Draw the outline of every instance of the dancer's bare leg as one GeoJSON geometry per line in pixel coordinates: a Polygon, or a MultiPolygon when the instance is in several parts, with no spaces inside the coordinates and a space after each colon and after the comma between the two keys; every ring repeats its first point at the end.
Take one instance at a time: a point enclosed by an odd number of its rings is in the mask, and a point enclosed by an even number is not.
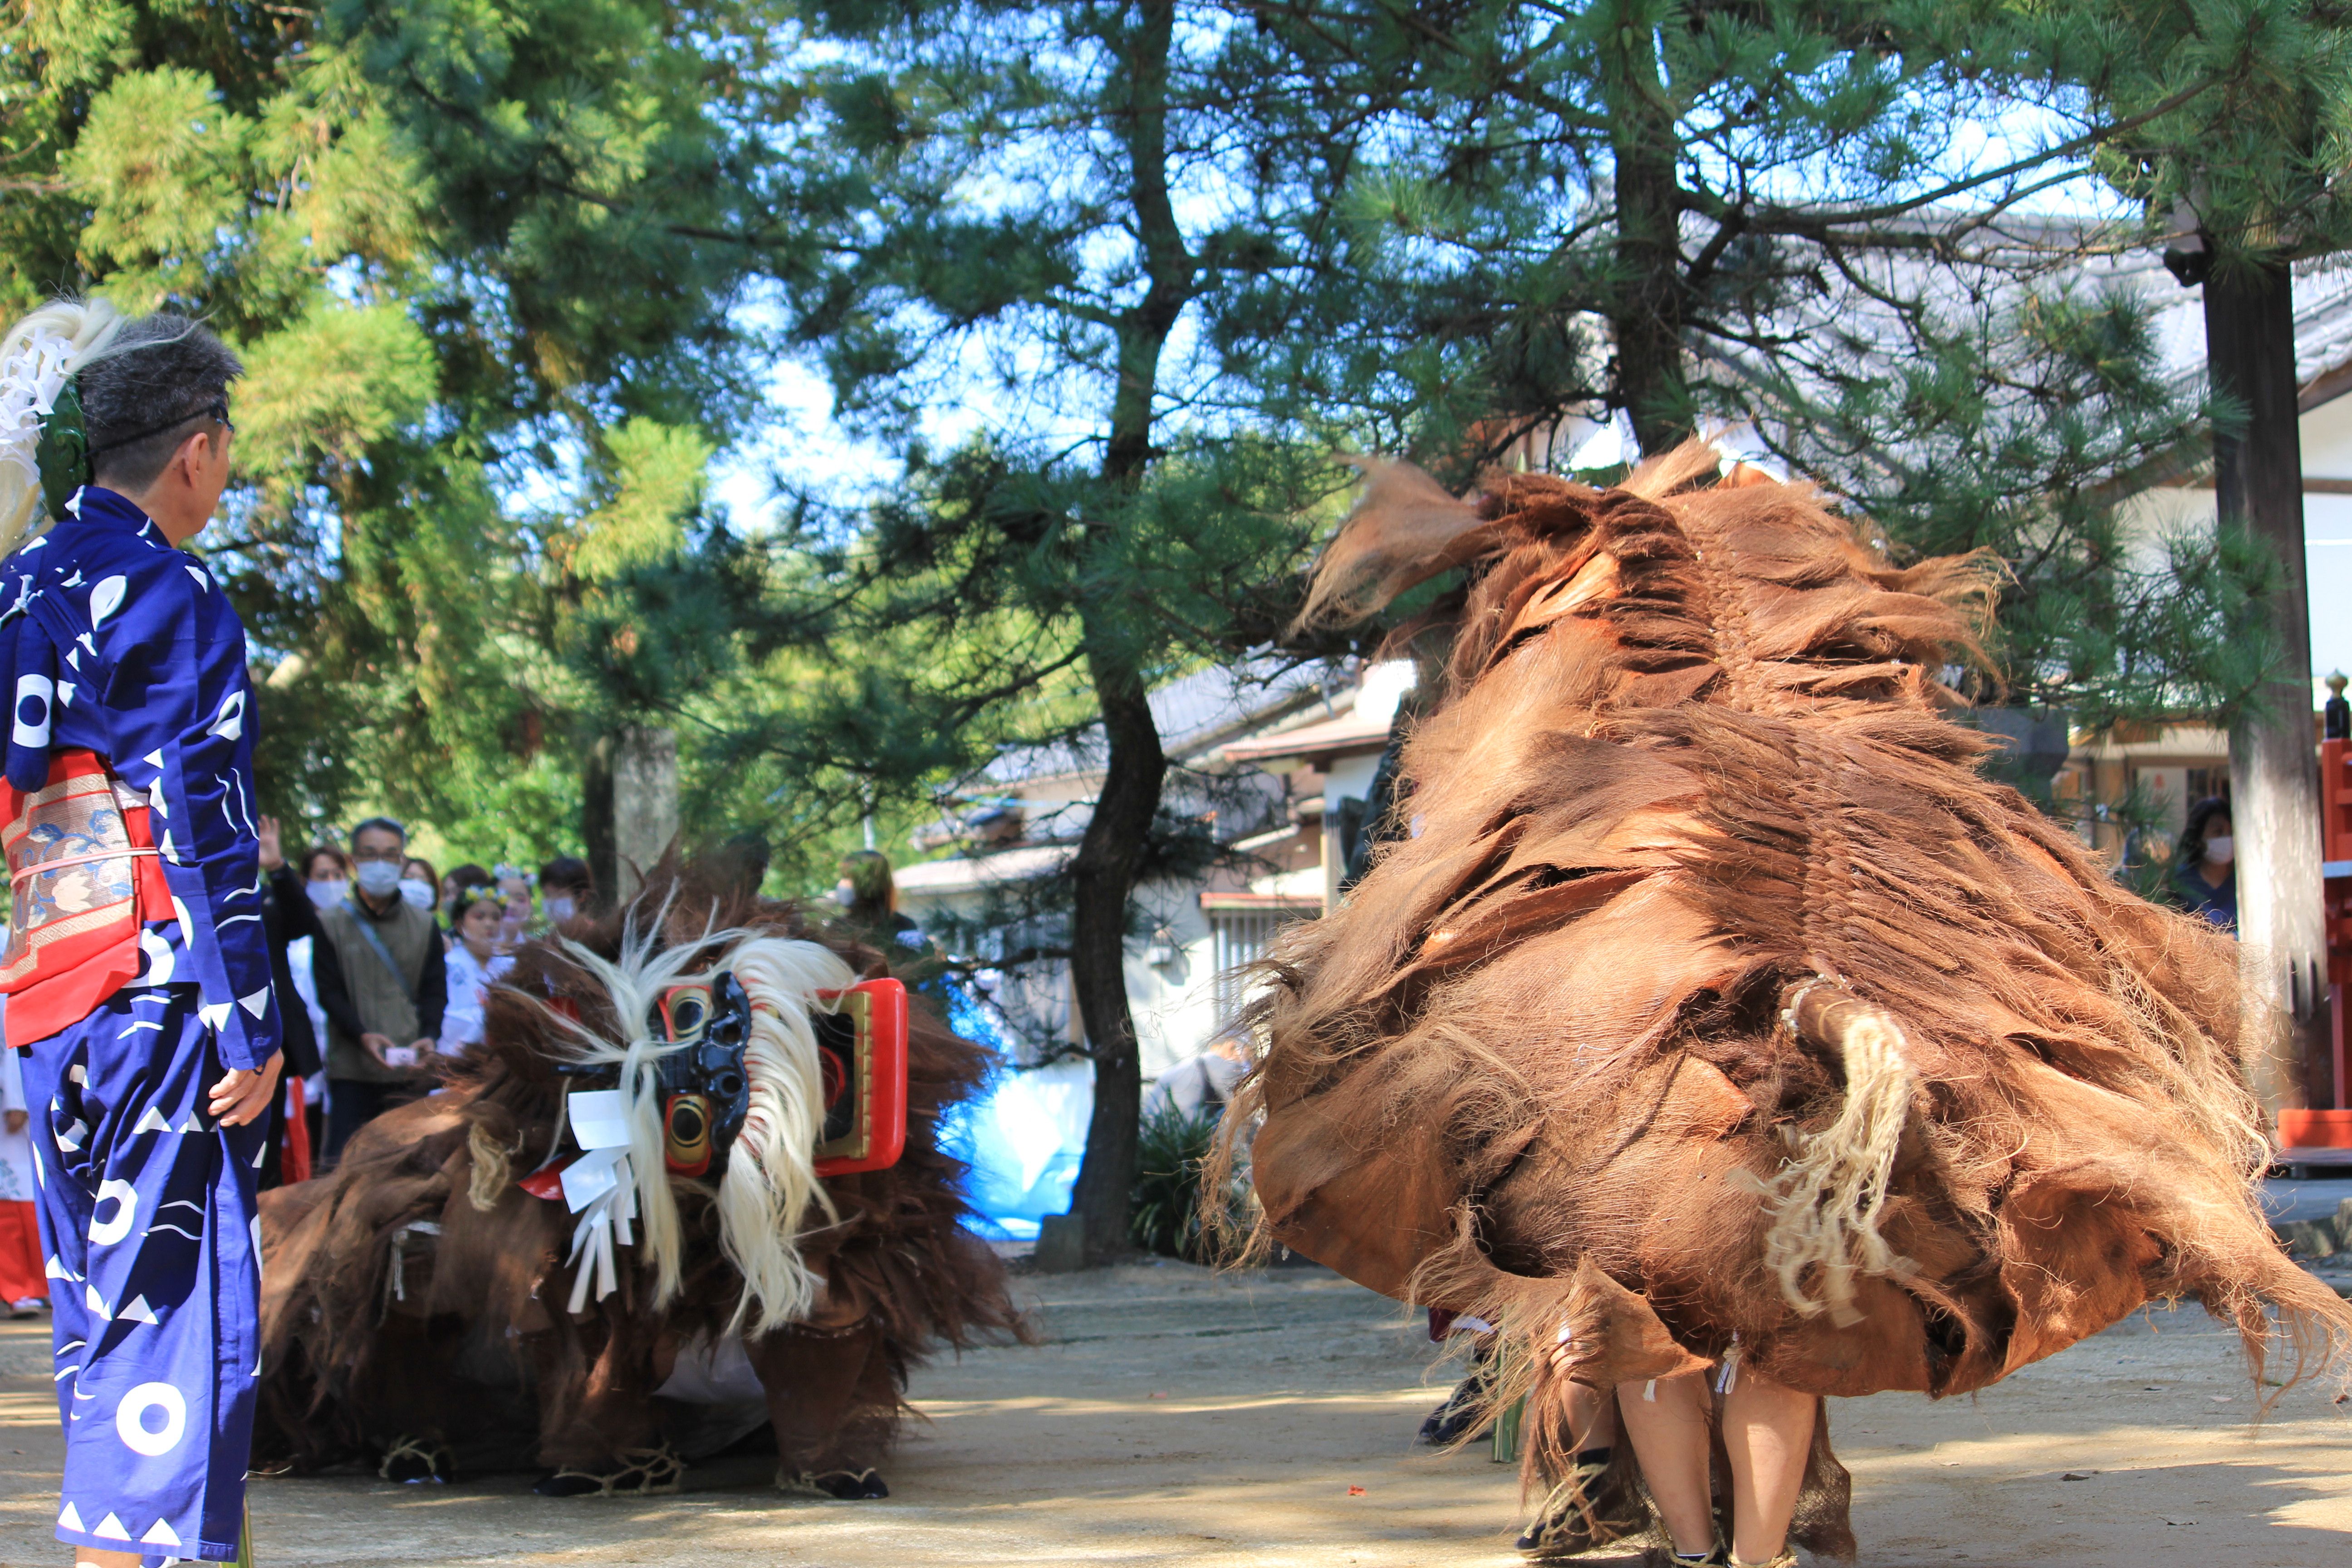
{"type": "Polygon", "coordinates": [[[1571,1452],[1579,1453],[1612,1447],[1616,1434],[1615,1402],[1607,1392],[1570,1382],[1567,1397],[1571,1452]]]}
{"type": "Polygon", "coordinates": [[[1709,1393],[1705,1372],[1654,1381],[1654,1397],[1644,1398],[1645,1382],[1619,1384],[1617,1403],[1622,1426],[1635,1451],[1648,1491],[1662,1513],[1677,1555],[1704,1554],[1713,1551],[1715,1533],[1710,1486],[1709,1393]]]}
{"type": "Polygon", "coordinates": [[[139,1568],[142,1556],[137,1552],[101,1551],[87,1547],[78,1546],[74,1549],[74,1568],[139,1568]]]}
{"type": "Polygon", "coordinates": [[[1816,1396],[1782,1386],[1743,1367],[1738,1372],[1724,1405],[1723,1432],[1733,1479],[1733,1557],[1740,1563],[1767,1564],[1781,1553],[1806,1468],[1816,1408],[1816,1396]]]}

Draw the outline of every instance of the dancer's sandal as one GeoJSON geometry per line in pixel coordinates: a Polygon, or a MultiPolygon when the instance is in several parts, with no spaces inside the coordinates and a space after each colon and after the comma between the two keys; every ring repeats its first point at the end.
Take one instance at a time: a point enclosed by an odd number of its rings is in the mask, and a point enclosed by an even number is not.
{"type": "Polygon", "coordinates": [[[780,1471],[775,1481],[777,1489],[789,1493],[825,1497],[836,1500],[868,1500],[888,1497],[888,1489],[877,1469],[867,1468],[856,1470],[803,1471],[788,1475],[780,1471]]]}
{"type": "Polygon", "coordinates": [[[612,1468],[593,1470],[572,1467],[561,1468],[536,1483],[531,1489],[538,1495],[557,1498],[583,1497],[640,1497],[677,1493],[687,1466],[666,1443],[655,1448],[623,1450],[614,1455],[612,1468]]]}
{"type": "Polygon", "coordinates": [[[379,1477],[387,1481],[406,1484],[446,1484],[454,1478],[454,1454],[447,1444],[404,1436],[395,1438],[387,1448],[379,1466],[379,1477]]]}
{"type": "Polygon", "coordinates": [[[1783,1550],[1768,1563],[1758,1564],[1745,1563],[1727,1552],[1722,1558],[1727,1568],[1797,1568],[1798,1559],[1794,1549],[1784,1546],[1783,1550]]]}
{"type": "Polygon", "coordinates": [[[1534,1561],[1546,1561],[1569,1556],[1639,1533],[1648,1522],[1634,1506],[1629,1489],[1622,1486],[1602,1489],[1609,1467],[1606,1463],[1577,1463],[1569,1477],[1554,1487],[1516,1542],[1517,1552],[1534,1561]]]}

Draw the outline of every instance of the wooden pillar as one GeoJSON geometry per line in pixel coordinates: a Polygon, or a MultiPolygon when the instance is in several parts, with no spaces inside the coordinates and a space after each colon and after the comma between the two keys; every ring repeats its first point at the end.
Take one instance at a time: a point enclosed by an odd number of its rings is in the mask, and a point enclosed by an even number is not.
{"type": "Polygon", "coordinates": [[[2291,277],[2284,264],[2218,269],[2204,283],[2203,301],[2211,386],[2235,398],[2248,416],[2242,431],[2214,433],[2219,524],[2241,529],[2272,551],[2281,570],[2265,608],[2284,658],[2252,710],[2231,731],[2231,773],[2242,966],[2259,1053],[2250,1062],[2253,1089],[2267,1110],[2326,1104],[2332,1097],[2332,1041],[2328,1039],[2317,766],[2314,734],[2302,481],[2291,277]]]}

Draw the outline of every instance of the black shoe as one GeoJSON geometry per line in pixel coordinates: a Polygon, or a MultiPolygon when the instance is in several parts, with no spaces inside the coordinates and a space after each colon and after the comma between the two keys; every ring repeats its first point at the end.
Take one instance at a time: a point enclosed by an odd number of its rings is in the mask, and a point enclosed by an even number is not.
{"type": "Polygon", "coordinates": [[[1419,1441],[1440,1447],[1485,1436],[1489,1428],[1481,1417],[1487,1413],[1480,1408],[1486,1388],[1482,1373],[1475,1369],[1420,1426],[1419,1441]]]}
{"type": "Polygon", "coordinates": [[[447,1445],[404,1436],[391,1444],[378,1468],[381,1479],[405,1484],[446,1484],[454,1477],[454,1455],[447,1445]]]}
{"type": "Polygon", "coordinates": [[[804,1471],[790,1477],[779,1475],[776,1484],[781,1490],[821,1495],[838,1500],[866,1500],[886,1498],[890,1494],[887,1485],[875,1468],[868,1468],[859,1470],[804,1471]]]}
{"type": "Polygon", "coordinates": [[[1607,1464],[1576,1465],[1569,1477],[1553,1489],[1514,1545],[1522,1555],[1538,1562],[1570,1556],[1641,1532],[1648,1521],[1623,1484],[1609,1485],[1607,1464]]]}

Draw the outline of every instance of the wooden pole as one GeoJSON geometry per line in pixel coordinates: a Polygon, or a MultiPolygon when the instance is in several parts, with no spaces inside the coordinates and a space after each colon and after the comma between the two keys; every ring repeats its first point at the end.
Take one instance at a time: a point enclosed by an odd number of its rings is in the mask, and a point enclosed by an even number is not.
{"type": "Polygon", "coordinates": [[[2326,949],[2321,866],[2319,786],[2315,742],[2292,283],[2284,264],[2218,268],[2204,284],[2203,303],[2212,389],[2234,397],[2248,416],[2242,432],[2215,431],[2217,509],[2221,526],[2240,528],[2274,553],[2281,571],[2265,607],[2284,658],[2250,711],[2231,731],[2231,769],[2242,972],[2248,994],[2252,1085],[2267,1110],[2328,1103],[2333,1095],[2331,1043],[2326,1037],[2326,949]]]}

